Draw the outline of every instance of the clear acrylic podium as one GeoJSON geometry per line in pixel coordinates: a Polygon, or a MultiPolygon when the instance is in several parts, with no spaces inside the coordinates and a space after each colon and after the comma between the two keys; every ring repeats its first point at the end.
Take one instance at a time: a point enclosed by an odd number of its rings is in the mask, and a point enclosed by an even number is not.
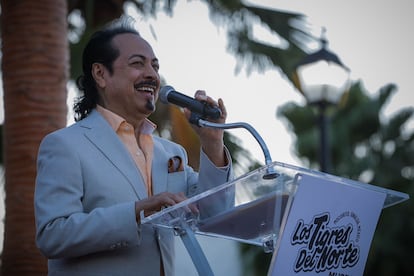
{"type": "Polygon", "coordinates": [[[176,234],[180,236],[197,270],[200,275],[214,275],[208,262],[195,236],[197,234],[228,239],[263,247],[265,253],[274,251],[290,209],[299,185],[298,176],[307,175],[350,186],[356,189],[372,190],[386,194],[383,208],[403,202],[409,198],[407,194],[331,175],[278,162],[272,163],[244,175],[234,180],[202,193],[145,218],[141,222],[172,229],[176,234]]]}

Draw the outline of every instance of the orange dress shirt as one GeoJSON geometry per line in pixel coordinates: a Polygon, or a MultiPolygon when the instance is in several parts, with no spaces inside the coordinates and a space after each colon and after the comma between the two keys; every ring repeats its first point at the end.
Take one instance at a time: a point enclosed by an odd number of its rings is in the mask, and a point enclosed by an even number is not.
{"type": "Polygon", "coordinates": [[[130,124],[122,117],[101,106],[97,105],[97,110],[108,122],[117,134],[128,150],[136,164],[137,167],[141,173],[148,192],[148,196],[152,196],[152,180],[151,175],[153,155],[153,143],[152,134],[156,127],[150,120],[145,120],[141,128],[140,133],[137,137],[134,127],[130,124]]]}

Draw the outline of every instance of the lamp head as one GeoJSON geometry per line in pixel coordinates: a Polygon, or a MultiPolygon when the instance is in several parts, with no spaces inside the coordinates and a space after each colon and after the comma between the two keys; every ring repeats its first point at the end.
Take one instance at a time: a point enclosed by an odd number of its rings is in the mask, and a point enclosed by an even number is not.
{"type": "Polygon", "coordinates": [[[336,104],[340,101],[342,97],[349,89],[350,84],[349,79],[350,70],[343,64],[337,55],[326,49],[326,45],[327,43],[325,39],[321,39],[322,44],[322,48],[318,51],[312,54],[308,55],[295,66],[294,81],[297,88],[305,97],[310,104],[325,102],[324,103],[336,104]]]}

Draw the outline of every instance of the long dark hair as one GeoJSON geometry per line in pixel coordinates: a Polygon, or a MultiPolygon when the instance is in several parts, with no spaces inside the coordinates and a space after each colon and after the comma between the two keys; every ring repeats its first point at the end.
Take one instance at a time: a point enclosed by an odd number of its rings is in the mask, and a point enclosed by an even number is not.
{"type": "Polygon", "coordinates": [[[82,67],[83,75],[78,77],[76,83],[79,90],[84,93],[76,99],[74,105],[75,121],[78,121],[88,116],[91,110],[95,108],[99,100],[99,96],[95,81],[92,75],[92,65],[95,63],[102,63],[109,71],[112,75],[113,69],[112,65],[114,61],[119,55],[119,50],[113,46],[112,41],[115,36],[119,34],[130,33],[138,35],[140,34],[133,26],[130,21],[123,19],[118,19],[120,20],[113,21],[101,30],[94,33],[85,47],[82,56],[82,67]]]}

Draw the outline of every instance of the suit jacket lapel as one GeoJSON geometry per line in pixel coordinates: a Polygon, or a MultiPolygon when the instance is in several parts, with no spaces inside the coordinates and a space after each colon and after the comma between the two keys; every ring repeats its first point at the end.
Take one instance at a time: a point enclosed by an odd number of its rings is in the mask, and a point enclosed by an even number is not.
{"type": "Polygon", "coordinates": [[[158,140],[154,139],[154,152],[153,156],[154,156],[152,164],[152,176],[153,190],[153,194],[156,194],[167,191],[168,162],[168,160],[163,146],[158,140]]]}
{"type": "Polygon", "coordinates": [[[147,193],[143,179],[129,153],[116,134],[110,126],[98,112],[94,110],[88,117],[81,121],[81,125],[86,129],[85,136],[89,139],[91,143],[95,145],[118,170],[122,173],[133,188],[139,199],[147,198],[147,193]]]}

